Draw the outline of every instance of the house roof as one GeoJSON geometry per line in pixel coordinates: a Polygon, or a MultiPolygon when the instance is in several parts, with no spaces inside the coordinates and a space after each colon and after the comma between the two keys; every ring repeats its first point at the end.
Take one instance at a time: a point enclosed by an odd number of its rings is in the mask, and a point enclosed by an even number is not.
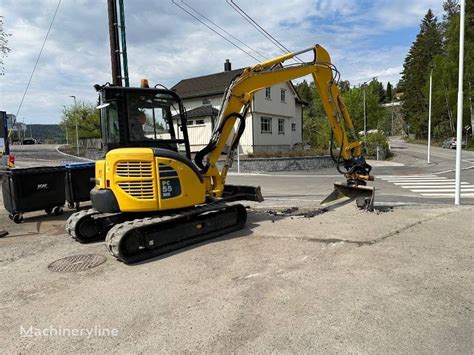
{"type": "Polygon", "coordinates": [[[205,105],[193,109],[186,112],[186,116],[189,118],[201,117],[206,116],[217,116],[219,112],[219,110],[215,108],[210,105],[205,105]]]}
{"type": "MultiPolygon", "coordinates": [[[[217,116],[219,112],[220,111],[210,105],[205,105],[193,109],[186,112],[187,119],[191,119],[200,117],[213,116],[217,117],[217,116]]],[[[175,115],[172,117],[173,119],[178,117],[178,115],[175,115]]]]}
{"type": "MultiPolygon", "coordinates": [[[[245,68],[240,68],[234,70],[221,72],[213,74],[191,78],[182,80],[172,87],[171,90],[175,91],[183,99],[189,99],[223,94],[230,83],[236,76],[240,75],[245,68]]],[[[301,99],[294,85],[291,81],[288,81],[296,97],[296,102],[304,105],[309,104],[301,99]]]]}
{"type": "Polygon", "coordinates": [[[177,92],[182,99],[186,99],[206,96],[219,95],[223,94],[233,78],[240,74],[243,70],[243,68],[197,77],[182,80],[170,89],[177,92]]]}

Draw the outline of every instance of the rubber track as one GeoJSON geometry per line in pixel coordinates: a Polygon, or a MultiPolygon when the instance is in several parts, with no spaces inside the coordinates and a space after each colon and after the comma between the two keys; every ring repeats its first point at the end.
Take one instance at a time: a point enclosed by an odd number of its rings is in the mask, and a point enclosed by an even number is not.
{"type": "Polygon", "coordinates": [[[112,227],[107,234],[105,244],[110,253],[118,259],[126,263],[133,263],[148,259],[177,249],[222,235],[242,228],[237,225],[229,227],[224,230],[221,230],[180,242],[157,249],[145,249],[145,251],[134,257],[125,257],[121,255],[119,248],[121,239],[129,232],[135,229],[140,229],[144,227],[187,217],[196,216],[206,212],[217,211],[221,208],[226,207],[230,207],[237,204],[220,202],[194,208],[191,210],[178,212],[174,214],[157,217],[149,217],[125,222],[112,227]],[[193,239],[200,239],[194,242],[193,239]]]}
{"type": "Polygon", "coordinates": [[[74,213],[69,217],[66,223],[66,231],[73,239],[82,243],[87,242],[77,237],[76,232],[76,226],[78,222],[82,219],[86,217],[92,216],[96,214],[100,214],[101,213],[93,209],[87,209],[89,210],[85,210],[74,213]]]}

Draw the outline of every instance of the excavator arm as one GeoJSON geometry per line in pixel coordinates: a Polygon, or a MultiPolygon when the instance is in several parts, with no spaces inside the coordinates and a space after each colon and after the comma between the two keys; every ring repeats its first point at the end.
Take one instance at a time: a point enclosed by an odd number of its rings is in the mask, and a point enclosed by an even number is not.
{"type": "Polygon", "coordinates": [[[329,202],[343,196],[347,196],[352,198],[361,197],[368,199],[369,209],[373,204],[374,189],[366,186],[366,181],[374,179],[370,176],[371,167],[366,162],[363,155],[363,143],[358,140],[351,118],[342,100],[335,78],[336,69],[332,63],[328,53],[320,44],[298,52],[286,54],[245,69],[242,73],[233,80],[225,93],[217,124],[209,144],[197,154],[195,159],[196,163],[204,172],[208,190],[213,197],[218,197],[222,194],[227,173],[232,164],[234,153],[245,126],[245,116],[254,94],[259,90],[284,82],[309,75],[312,75],[336,142],[340,149],[337,168],[348,180],[343,184],[335,184],[335,191],[322,202],[329,202]],[[282,63],[301,54],[310,51],[314,51],[314,61],[283,67],[282,63]],[[226,152],[227,158],[223,167],[220,171],[216,164],[228,143],[231,148],[226,152]],[[204,157],[207,157],[207,163],[203,163],[204,157]]]}

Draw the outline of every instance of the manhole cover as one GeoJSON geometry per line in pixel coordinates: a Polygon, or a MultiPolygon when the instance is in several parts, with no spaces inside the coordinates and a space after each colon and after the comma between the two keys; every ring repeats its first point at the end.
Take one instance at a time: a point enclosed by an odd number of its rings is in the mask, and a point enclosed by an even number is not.
{"type": "Polygon", "coordinates": [[[81,271],[93,268],[103,263],[107,260],[104,256],[95,254],[80,254],[66,257],[55,261],[51,263],[48,267],[49,271],[60,272],[72,272],[81,271]]]}

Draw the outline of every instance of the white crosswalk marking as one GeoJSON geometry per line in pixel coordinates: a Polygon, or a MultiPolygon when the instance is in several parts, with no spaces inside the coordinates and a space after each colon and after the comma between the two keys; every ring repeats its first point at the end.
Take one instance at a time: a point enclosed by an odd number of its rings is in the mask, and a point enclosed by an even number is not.
{"type": "MultiPolygon", "coordinates": [[[[435,198],[438,197],[454,198],[455,188],[455,180],[431,174],[427,175],[408,175],[404,176],[386,175],[376,176],[379,178],[402,188],[407,189],[413,192],[418,193],[422,196],[435,198]]],[[[467,182],[461,182],[461,198],[474,198],[474,185],[467,182]]]]}

